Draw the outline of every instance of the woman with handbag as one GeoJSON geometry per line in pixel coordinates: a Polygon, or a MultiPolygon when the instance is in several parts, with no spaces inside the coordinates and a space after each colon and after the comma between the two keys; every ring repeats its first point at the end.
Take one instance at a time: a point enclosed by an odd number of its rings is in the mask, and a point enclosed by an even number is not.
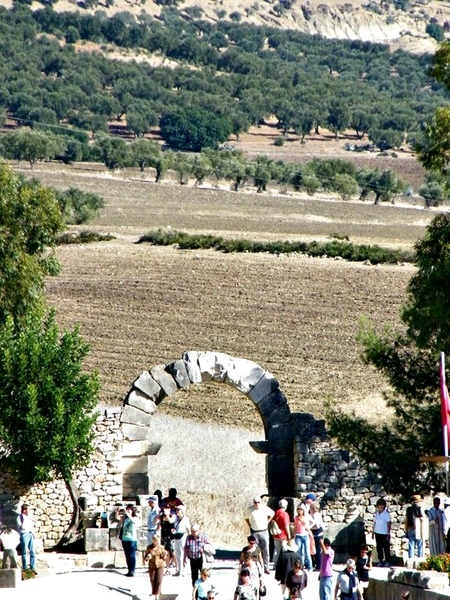
{"type": "Polygon", "coordinates": [[[166,556],[167,552],[162,544],[161,544],[159,536],[155,534],[152,539],[152,543],[147,548],[144,557],[144,562],[148,561],[149,565],[149,575],[152,593],[156,600],[160,598],[162,583],[166,562],[166,556]]]}
{"type": "Polygon", "coordinates": [[[174,543],[174,555],[176,566],[176,571],[175,576],[184,576],[184,564],[183,566],[184,548],[186,539],[191,527],[190,522],[186,514],[186,507],[183,505],[179,505],[176,509],[176,518],[172,532],[174,543]]]}

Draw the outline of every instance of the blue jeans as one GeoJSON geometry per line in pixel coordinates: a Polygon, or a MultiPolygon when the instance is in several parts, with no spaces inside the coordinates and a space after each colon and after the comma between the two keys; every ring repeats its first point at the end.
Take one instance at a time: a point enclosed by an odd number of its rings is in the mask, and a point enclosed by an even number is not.
{"type": "Polygon", "coordinates": [[[332,600],[332,576],[320,576],[319,589],[319,596],[320,600],[332,600]]]}
{"type": "Polygon", "coordinates": [[[305,534],[295,534],[295,542],[299,549],[299,553],[301,557],[302,563],[307,570],[312,569],[312,564],[310,552],[310,546],[309,535],[305,534]]]}
{"type": "Polygon", "coordinates": [[[413,531],[407,531],[408,545],[408,558],[415,558],[415,552],[417,549],[417,555],[420,559],[424,557],[423,539],[416,539],[415,532],[413,531]]]}
{"type": "Polygon", "coordinates": [[[125,555],[129,574],[134,574],[136,566],[136,561],[137,541],[132,541],[122,540],[122,544],[125,555]]]}
{"type": "Polygon", "coordinates": [[[22,566],[23,570],[27,570],[27,551],[30,555],[30,569],[34,571],[35,565],[34,538],[34,534],[27,532],[20,534],[20,541],[22,560],[22,566]]]}

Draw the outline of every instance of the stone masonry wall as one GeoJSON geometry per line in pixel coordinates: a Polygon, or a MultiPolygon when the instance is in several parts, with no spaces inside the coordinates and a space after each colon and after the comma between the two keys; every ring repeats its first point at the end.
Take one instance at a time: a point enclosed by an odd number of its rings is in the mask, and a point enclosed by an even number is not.
{"type": "MultiPolygon", "coordinates": [[[[120,423],[121,407],[100,409],[100,414],[95,425],[95,450],[89,465],[75,475],[75,482],[85,500],[88,509],[94,513],[97,507],[109,506],[122,500],[121,448],[123,439],[120,423]]],[[[70,522],[72,514],[72,503],[64,482],[59,480],[36,486],[28,490],[19,490],[9,475],[0,472],[0,522],[12,525],[22,503],[29,503],[35,522],[35,530],[38,547],[51,547],[59,540],[70,522]]]]}
{"type": "Polygon", "coordinates": [[[336,532],[350,524],[360,522],[367,541],[372,543],[372,528],[376,502],[381,496],[386,499],[392,520],[391,539],[392,549],[397,556],[402,556],[405,547],[403,523],[406,508],[404,504],[399,503],[395,497],[387,495],[378,479],[361,466],[357,457],[336,447],[327,437],[324,427],[321,434],[308,442],[297,439],[294,445],[294,456],[297,496],[303,499],[307,493],[314,492],[320,504],[324,521],[329,532],[336,532]]]}

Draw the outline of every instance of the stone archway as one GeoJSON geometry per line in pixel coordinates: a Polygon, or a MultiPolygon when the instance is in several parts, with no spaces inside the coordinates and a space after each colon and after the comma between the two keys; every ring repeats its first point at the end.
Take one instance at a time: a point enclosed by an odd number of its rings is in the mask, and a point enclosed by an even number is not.
{"type": "MultiPolygon", "coordinates": [[[[266,475],[267,491],[270,496],[295,496],[293,419],[286,397],[280,389],[278,382],[271,373],[252,361],[246,359],[233,357],[224,353],[188,351],[184,352],[181,359],[162,365],[158,365],[142,373],[135,381],[125,398],[121,419],[121,429],[125,441],[123,455],[134,460],[134,469],[128,475],[128,484],[131,489],[139,487],[138,481],[147,471],[145,460],[149,455],[156,454],[160,445],[149,439],[149,427],[151,418],[164,398],[192,385],[208,382],[229,385],[245,395],[254,403],[262,419],[266,440],[249,443],[256,452],[266,454],[266,475]]],[[[124,478],[124,489],[127,477],[125,469],[124,478]]]]}

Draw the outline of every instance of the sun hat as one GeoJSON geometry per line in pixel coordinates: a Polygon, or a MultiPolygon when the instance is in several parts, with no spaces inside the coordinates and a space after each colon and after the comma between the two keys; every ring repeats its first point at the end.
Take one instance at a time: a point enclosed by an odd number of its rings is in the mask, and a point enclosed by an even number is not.
{"type": "Polygon", "coordinates": [[[306,500],[312,500],[314,503],[316,500],[316,495],[313,493],[308,493],[306,496],[306,500]]]}

